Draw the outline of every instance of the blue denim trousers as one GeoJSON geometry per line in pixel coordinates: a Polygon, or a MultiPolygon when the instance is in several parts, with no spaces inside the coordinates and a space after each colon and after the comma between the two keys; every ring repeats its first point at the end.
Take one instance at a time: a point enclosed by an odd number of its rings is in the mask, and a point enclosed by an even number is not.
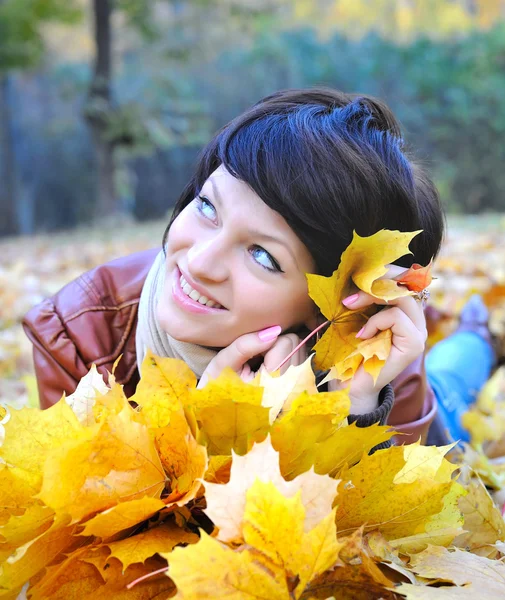
{"type": "MultiPolygon", "coordinates": [[[[448,442],[461,440],[469,441],[469,433],[462,428],[461,417],[469,408],[475,400],[484,383],[489,379],[495,358],[491,344],[476,333],[469,331],[457,332],[436,344],[428,353],[425,361],[427,378],[434,392],[438,402],[438,414],[436,419],[435,428],[449,436],[445,441],[448,442]]],[[[428,443],[435,443],[434,439],[429,436],[428,443]]],[[[436,444],[443,440],[437,439],[436,444]]]]}

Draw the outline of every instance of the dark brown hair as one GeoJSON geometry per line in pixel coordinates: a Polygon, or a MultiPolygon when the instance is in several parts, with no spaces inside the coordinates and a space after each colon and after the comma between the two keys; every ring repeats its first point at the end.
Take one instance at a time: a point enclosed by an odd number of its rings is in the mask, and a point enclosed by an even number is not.
{"type": "Polygon", "coordinates": [[[352,239],[353,229],[361,236],[368,236],[383,228],[405,231],[424,230],[409,245],[413,253],[400,259],[397,264],[407,267],[416,262],[426,265],[439,251],[444,231],[445,220],[436,188],[422,167],[409,156],[403,141],[399,124],[387,106],[377,99],[364,95],[343,93],[326,87],[280,91],[263,99],[219,130],[200,155],[195,172],[176,204],[170,223],[164,235],[164,245],[172,222],[199,193],[204,183],[214,170],[223,165],[232,175],[246,183],[270,207],[283,217],[312,254],[320,274],[329,275],[337,268],[341,254],[352,239]]]}

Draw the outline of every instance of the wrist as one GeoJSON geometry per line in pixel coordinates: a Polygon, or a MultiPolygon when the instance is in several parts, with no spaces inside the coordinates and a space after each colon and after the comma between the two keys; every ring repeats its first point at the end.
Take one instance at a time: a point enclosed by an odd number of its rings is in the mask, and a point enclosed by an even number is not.
{"type": "Polygon", "coordinates": [[[349,395],[351,405],[350,408],[350,414],[357,415],[361,415],[370,413],[374,411],[378,408],[379,404],[379,393],[374,394],[366,395],[359,395],[359,396],[352,394],[349,395]]]}

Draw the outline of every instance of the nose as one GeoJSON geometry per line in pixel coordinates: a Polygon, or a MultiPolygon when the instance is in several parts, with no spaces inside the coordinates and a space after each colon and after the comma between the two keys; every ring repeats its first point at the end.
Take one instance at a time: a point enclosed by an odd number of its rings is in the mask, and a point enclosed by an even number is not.
{"type": "Polygon", "coordinates": [[[203,280],[210,280],[214,282],[220,282],[225,281],[228,277],[228,269],[226,256],[230,254],[230,249],[226,247],[224,242],[219,235],[211,238],[197,241],[188,251],[187,258],[187,266],[190,276],[196,279],[203,280]]]}

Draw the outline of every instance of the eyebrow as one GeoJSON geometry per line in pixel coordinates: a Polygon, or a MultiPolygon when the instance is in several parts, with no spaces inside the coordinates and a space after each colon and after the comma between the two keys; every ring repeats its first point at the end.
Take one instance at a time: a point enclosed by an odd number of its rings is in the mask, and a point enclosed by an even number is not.
{"type": "MultiPolygon", "coordinates": [[[[295,263],[298,267],[298,262],[292,250],[288,244],[283,240],[274,236],[269,235],[256,230],[247,229],[248,233],[253,237],[259,238],[268,241],[281,245],[289,252],[295,263]]],[[[213,177],[211,177],[207,180],[211,183],[215,197],[222,206],[223,204],[222,199],[219,190],[215,181],[213,177]]]]}

